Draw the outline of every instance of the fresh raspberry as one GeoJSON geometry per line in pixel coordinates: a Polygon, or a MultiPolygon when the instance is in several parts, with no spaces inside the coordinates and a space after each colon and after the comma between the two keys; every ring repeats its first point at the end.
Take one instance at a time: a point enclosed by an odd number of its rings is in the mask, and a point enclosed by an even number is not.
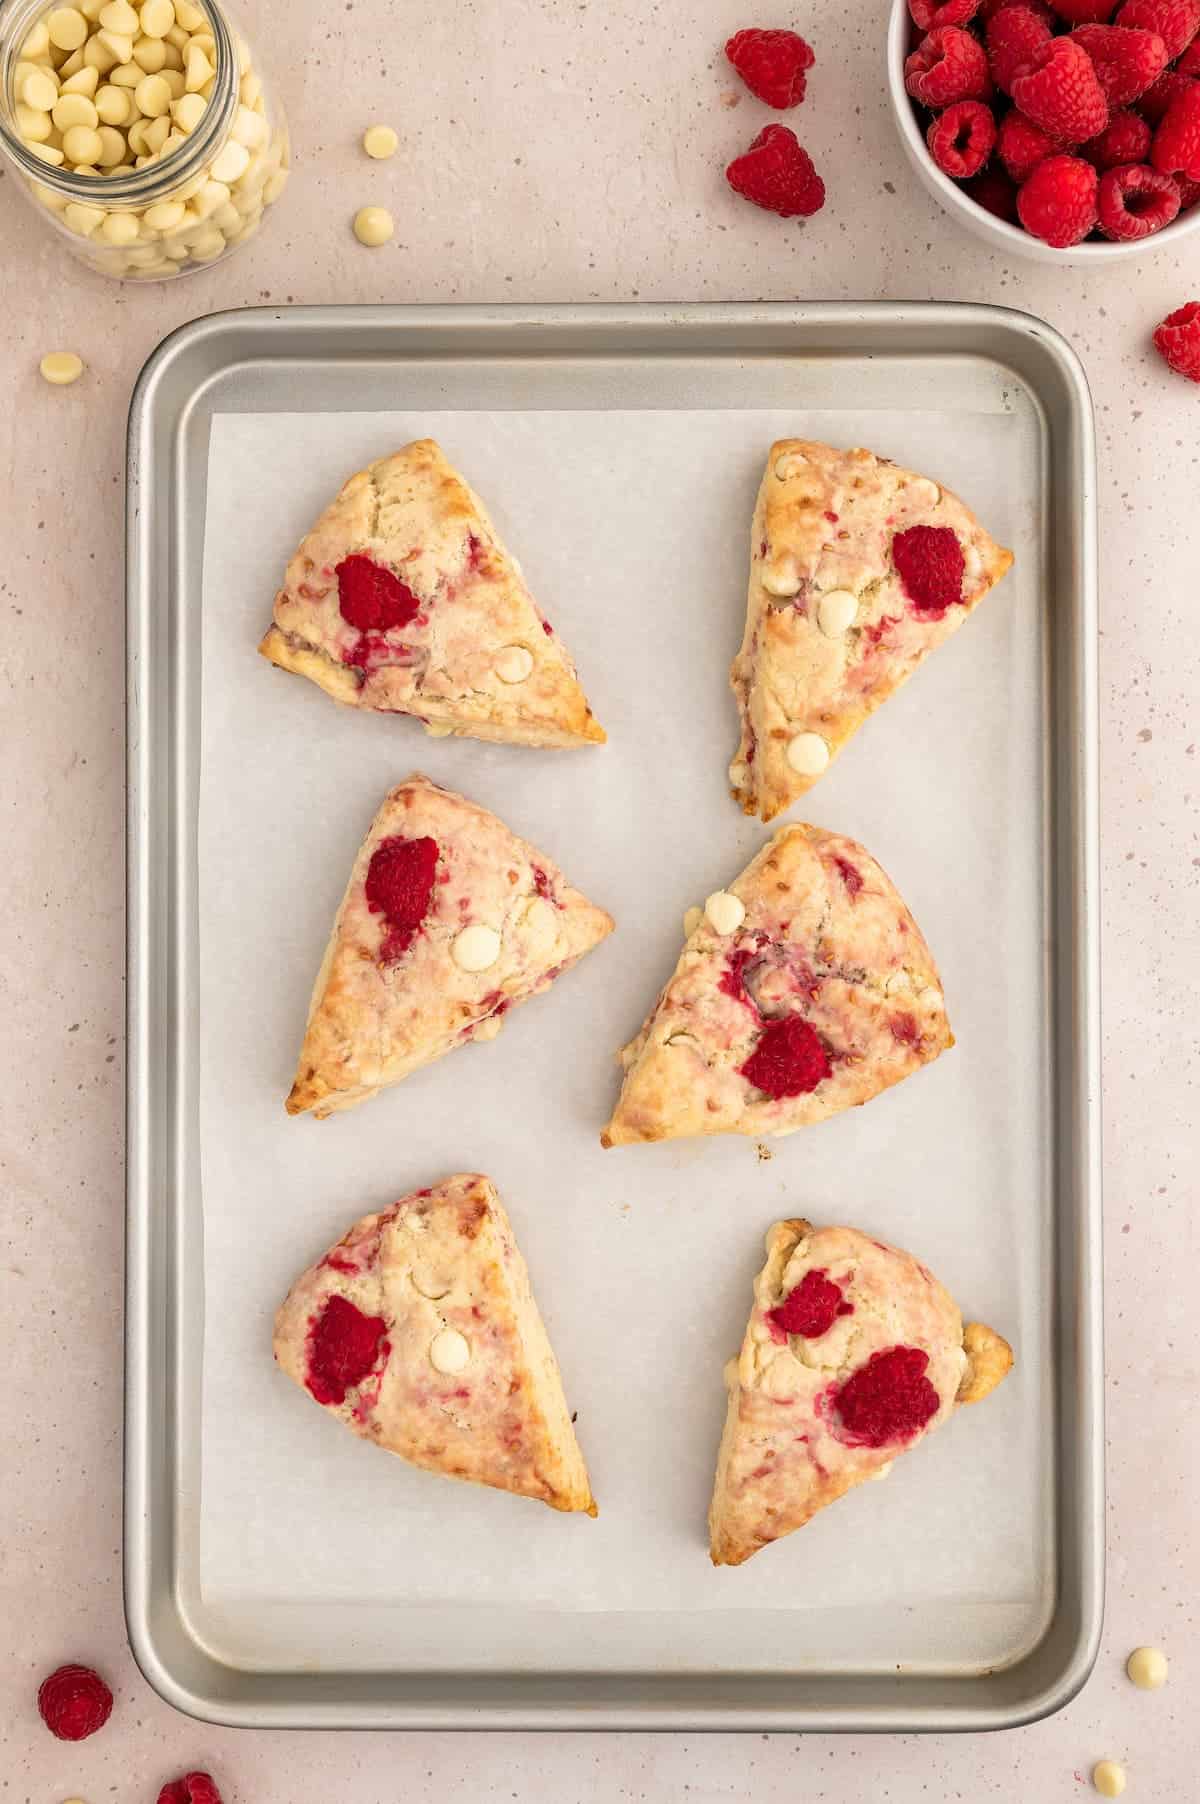
{"type": "Polygon", "coordinates": [[[826,1048],[817,1033],[807,1021],[797,1015],[770,1022],[761,1035],[753,1052],[739,1070],[750,1083],[774,1100],[812,1092],[830,1074],[832,1069],[826,1048]]]}
{"type": "Polygon", "coordinates": [[[1173,178],[1180,193],[1180,211],[1184,212],[1191,208],[1200,197],[1200,180],[1194,181],[1178,175],[1173,178]]]}
{"type": "Polygon", "coordinates": [[[336,565],[339,595],[339,607],[344,619],[359,632],[384,632],[409,623],[420,610],[420,600],[394,573],[362,554],[353,554],[336,565]]]}
{"type": "Polygon", "coordinates": [[[771,123],[759,133],[746,152],[731,162],[726,169],[726,179],[735,192],[756,205],[786,218],[811,216],[820,210],[826,200],[824,183],[815,170],[811,159],[789,127],[771,123]]]}
{"type": "Polygon", "coordinates": [[[113,1696],[108,1686],[94,1670],[77,1664],[61,1666],[41,1683],[37,1696],[38,1709],[44,1723],[57,1738],[72,1742],[86,1739],[105,1725],[113,1709],[113,1696]]]}
{"type": "Polygon", "coordinates": [[[1165,116],[1155,131],[1151,151],[1151,161],[1155,169],[1167,174],[1181,173],[1189,180],[1200,180],[1200,83],[1193,82],[1173,100],[1165,116]]]}
{"type": "Polygon", "coordinates": [[[941,0],[940,5],[933,0],[908,0],[909,11],[915,25],[923,33],[947,26],[964,26],[973,18],[980,8],[981,0],[941,0]]]}
{"type": "Polygon", "coordinates": [[[1109,109],[1093,63],[1084,48],[1069,37],[1053,39],[1034,54],[1029,65],[1012,79],[1012,98],[1023,114],[1066,145],[1084,142],[1100,134],[1107,122],[1109,109]]]}
{"type": "Polygon", "coordinates": [[[1109,22],[1119,0],[1053,0],[1054,10],[1061,20],[1073,26],[1077,25],[1109,22]]]}
{"type": "Polygon", "coordinates": [[[832,1408],[847,1444],[879,1448],[892,1442],[912,1439],[938,1411],[940,1401],[936,1389],[925,1375],[929,1356],[923,1349],[899,1345],[876,1353],[833,1393],[832,1408]]]}
{"type": "Polygon", "coordinates": [[[1200,302],[1192,301],[1169,314],[1156,329],[1152,337],[1155,346],[1171,369],[1195,382],[1200,382],[1200,302]]]}
{"type": "Polygon", "coordinates": [[[987,99],[992,91],[985,50],[970,33],[956,27],[944,27],[932,31],[907,58],[905,64],[905,86],[910,96],[932,109],[939,109],[965,99],[987,99]]]}
{"type": "Polygon", "coordinates": [[[369,1317],[341,1295],[332,1295],[313,1322],[309,1331],[307,1387],[316,1400],[325,1405],[341,1405],[347,1391],[358,1386],[391,1350],[386,1338],[387,1322],[383,1317],[369,1317]]]}
{"type": "Polygon", "coordinates": [[[1193,40],[1178,59],[1175,65],[1175,74],[1191,77],[1200,76],[1200,41],[1193,40]]]}
{"type": "Polygon", "coordinates": [[[1157,33],[1165,42],[1168,62],[1173,62],[1190,44],[1200,30],[1200,0],[1125,0],[1116,18],[1116,24],[1128,28],[1138,27],[1157,33]]]}
{"type": "Polygon", "coordinates": [[[979,23],[985,26],[1002,11],[1015,6],[1031,11],[1053,29],[1057,22],[1056,16],[1047,0],[984,0],[978,16],[979,23]]]}
{"type": "Polygon", "coordinates": [[[1136,110],[1154,127],[1162,121],[1174,100],[1197,84],[1186,76],[1181,75],[1176,71],[1168,70],[1138,99],[1136,110]]]}
{"type": "Polygon", "coordinates": [[[365,880],[365,893],[369,912],[384,915],[387,928],[380,955],[384,962],[393,962],[406,950],[426,916],[435,877],[439,853],[438,843],[430,837],[407,839],[402,836],[392,836],[380,842],[372,855],[365,880]]]}
{"type": "Polygon", "coordinates": [[[202,1772],[193,1772],[167,1784],[160,1791],[156,1804],[223,1804],[215,1783],[209,1774],[202,1772]]]}
{"type": "Polygon", "coordinates": [[[821,1338],[839,1317],[854,1313],[854,1306],[846,1300],[838,1284],[830,1280],[825,1269],[814,1269],[805,1273],[801,1283],[792,1289],[781,1304],[767,1313],[767,1321],[781,1340],[791,1333],[807,1339],[821,1338]]]}
{"type": "Polygon", "coordinates": [[[996,125],[990,109],[980,101],[963,101],[954,104],[932,121],[927,132],[928,147],[938,168],[955,179],[963,179],[977,174],[989,158],[996,142],[996,125]]]}
{"type": "Polygon", "coordinates": [[[1105,131],[1082,147],[1080,153],[1100,171],[1125,165],[1144,162],[1149,151],[1152,134],[1148,123],[1133,111],[1124,110],[1114,113],[1105,131]]]}
{"type": "Polygon", "coordinates": [[[1009,93],[1012,79],[1021,68],[1032,61],[1034,53],[1050,40],[1052,33],[1044,18],[1023,6],[1010,6],[995,15],[986,26],[986,44],[992,78],[1001,92],[1009,93]]]}
{"type": "Polygon", "coordinates": [[[1109,170],[1101,177],[1098,193],[1099,224],[1106,236],[1115,240],[1135,240],[1144,238],[1170,225],[1180,210],[1180,192],[1172,178],[1144,165],[1133,165],[1109,170]]]}
{"type": "Polygon", "coordinates": [[[1072,40],[1082,45],[1092,61],[1110,107],[1119,108],[1134,100],[1155,82],[1166,66],[1166,47],[1159,34],[1137,28],[1101,25],[1086,25],[1076,29],[1071,35],[1072,40]]]}
{"type": "Polygon", "coordinates": [[[999,219],[1016,224],[1018,220],[1016,203],[1017,191],[1015,184],[1002,169],[993,167],[985,170],[965,185],[964,190],[975,203],[999,219]]]}
{"type": "Polygon", "coordinates": [[[796,106],[805,98],[806,72],[814,65],[814,52],[801,36],[790,30],[749,29],[740,31],[730,38],[725,45],[725,55],[750,90],[767,105],[783,110],[796,106]]]}
{"type": "Polygon", "coordinates": [[[952,528],[917,525],[895,534],[891,541],[892,558],[904,591],[921,616],[940,619],[950,605],[963,602],[962,587],[965,563],[962,545],[952,528]]]}
{"type": "Polygon", "coordinates": [[[1059,153],[1039,163],[1017,194],[1019,219],[1029,233],[1058,248],[1068,248],[1085,238],[1096,224],[1098,179],[1095,167],[1079,158],[1059,153]]]}

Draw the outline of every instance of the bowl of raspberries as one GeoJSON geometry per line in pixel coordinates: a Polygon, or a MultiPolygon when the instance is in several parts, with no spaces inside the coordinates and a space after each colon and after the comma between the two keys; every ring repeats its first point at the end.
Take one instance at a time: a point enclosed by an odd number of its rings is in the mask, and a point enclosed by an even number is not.
{"type": "Polygon", "coordinates": [[[925,188],[976,234],[995,246],[1046,261],[1096,262],[1177,243],[1200,222],[1200,0],[894,0],[888,46],[889,84],[902,143],[925,188]]]}

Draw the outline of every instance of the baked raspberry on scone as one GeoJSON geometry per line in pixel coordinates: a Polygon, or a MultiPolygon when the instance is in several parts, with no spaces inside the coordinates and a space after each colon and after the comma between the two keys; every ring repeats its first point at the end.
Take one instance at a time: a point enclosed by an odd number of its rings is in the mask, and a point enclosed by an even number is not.
{"type": "Polygon", "coordinates": [[[612,931],[613,920],[568,883],[557,866],[482,807],[415,774],[385,797],[356,859],[316,981],[294,1084],[286,1104],[289,1115],[311,1111],[319,1118],[356,1105],[458,1046],[496,1037],[507,1010],[541,991],[612,931]]]}
{"type": "Polygon", "coordinates": [[[297,1280],[275,1318],[274,1355],[282,1370],[355,1433],[421,1468],[537,1499],[560,1511],[596,1513],[586,1466],[574,1433],[558,1368],[508,1216],[490,1180],[477,1174],[458,1174],[361,1219],[326,1255],[297,1280]]]}
{"type": "Polygon", "coordinates": [[[755,1282],[754,1303],[739,1356],[725,1368],[729,1400],[709,1518],[711,1557],[715,1565],[739,1565],[770,1543],[805,1525],[813,1515],[864,1480],[885,1477],[894,1459],[944,1422],[958,1405],[978,1401],[1002,1381],[1012,1366],[1011,1348],[996,1332],[978,1323],[963,1324],[958,1307],[943,1286],[912,1256],[848,1227],[813,1228],[806,1220],[776,1222],[767,1235],[767,1261],[755,1282]]]}
{"type": "Polygon", "coordinates": [[[728,890],[718,891],[684,923],[689,937],[677,965],[640,1033],[618,1055],[626,1073],[617,1105],[601,1139],[605,1147],[696,1135],[737,1133],[760,1137],[786,1134],[864,1102],[913,1073],[953,1044],[936,965],[912,915],[882,867],[854,840],[807,824],[782,827],[728,890]]]}
{"type": "Polygon", "coordinates": [[[308,677],[336,700],[358,708],[415,715],[433,736],[458,735],[537,747],[566,747],[604,741],[606,735],[591,713],[569,652],[537,608],[517,562],[502,543],[482,502],[432,440],[419,440],[351,477],[303,541],[289,563],[274,605],[274,622],[258,648],[273,663],[308,677]]]}
{"type": "Polygon", "coordinates": [[[963,621],[1012,563],[1012,554],[995,543],[960,500],[937,483],[862,449],[838,450],[824,444],[789,438],[771,446],[752,524],[749,592],[744,640],[730,672],[741,717],[741,743],[730,768],[731,791],[745,812],[769,821],[810,788],[851,735],[963,621]]]}

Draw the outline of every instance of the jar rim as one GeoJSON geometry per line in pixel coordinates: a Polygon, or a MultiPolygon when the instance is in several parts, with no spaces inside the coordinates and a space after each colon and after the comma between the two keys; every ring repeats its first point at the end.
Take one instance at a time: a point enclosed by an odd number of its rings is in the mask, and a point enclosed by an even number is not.
{"type": "Polygon", "coordinates": [[[233,31],[215,0],[191,0],[206,15],[214,40],[216,57],[214,93],[200,126],[178,149],[141,168],[118,175],[84,176],[49,163],[32,152],[10,125],[6,114],[11,104],[10,80],[22,46],[14,40],[19,29],[22,43],[28,31],[54,8],[44,0],[36,0],[25,10],[18,5],[8,20],[0,0],[0,80],[3,102],[0,106],[0,143],[20,169],[34,181],[68,200],[112,209],[142,207],[193,178],[217,152],[232,123],[238,100],[239,62],[233,31]]]}

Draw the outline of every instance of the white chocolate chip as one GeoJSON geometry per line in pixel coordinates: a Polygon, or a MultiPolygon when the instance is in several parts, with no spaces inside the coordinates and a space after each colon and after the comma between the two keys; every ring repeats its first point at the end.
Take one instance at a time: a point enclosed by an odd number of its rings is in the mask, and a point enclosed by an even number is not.
{"type": "Polygon", "coordinates": [[[119,246],[127,246],[137,241],[139,229],[137,220],[132,214],[112,213],[104,221],[98,231],[98,237],[107,243],[119,246]]]}
{"type": "Polygon", "coordinates": [[[761,575],[762,586],[767,593],[779,597],[792,597],[798,592],[801,584],[800,573],[794,558],[785,554],[764,566],[761,575]]]}
{"type": "Polygon", "coordinates": [[[47,58],[50,53],[50,43],[46,19],[42,19],[36,23],[26,37],[20,53],[31,62],[36,62],[47,58]]]}
{"type": "Polygon", "coordinates": [[[115,169],[123,163],[127,154],[127,142],[123,135],[113,127],[102,124],[97,131],[101,146],[98,159],[101,169],[115,169]]]}
{"type": "Polygon", "coordinates": [[[134,41],[133,54],[133,61],[146,75],[160,72],[167,64],[167,47],[160,38],[144,36],[134,41]]]}
{"type": "Polygon", "coordinates": [[[96,36],[95,40],[119,64],[127,64],[133,59],[133,38],[129,35],[112,31],[104,27],[96,36]]]}
{"type": "Polygon", "coordinates": [[[27,144],[41,144],[50,139],[53,128],[50,113],[34,110],[19,102],[14,109],[15,122],[19,133],[27,144]]]}
{"type": "Polygon", "coordinates": [[[191,0],[174,0],[174,11],[177,24],[189,33],[208,29],[208,20],[202,9],[191,0]]]}
{"type": "Polygon", "coordinates": [[[107,49],[98,36],[90,37],[83,49],[84,65],[96,67],[101,76],[108,74],[120,60],[107,49]]]}
{"type": "Polygon", "coordinates": [[[729,892],[721,890],[709,895],[704,906],[704,915],[711,926],[718,934],[727,935],[736,931],[743,923],[746,913],[745,905],[739,898],[729,892]]]}
{"type": "Polygon", "coordinates": [[[690,938],[700,925],[704,917],[704,912],[699,906],[692,906],[686,910],[683,919],[683,925],[685,937],[690,938]]]}
{"type": "Polygon", "coordinates": [[[494,667],[497,677],[506,684],[513,685],[523,683],[532,672],[534,664],[533,656],[527,648],[520,645],[514,644],[503,647],[496,658],[494,667]]]}
{"type": "Polygon", "coordinates": [[[187,93],[172,103],[171,115],[178,128],[185,134],[190,133],[196,129],[207,110],[208,103],[199,93],[187,93]]]}
{"type": "Polygon", "coordinates": [[[26,140],[26,148],[34,155],[53,166],[61,166],[65,161],[62,150],[51,144],[26,140]]]}
{"type": "Polygon", "coordinates": [[[70,202],[63,210],[63,220],[70,230],[80,236],[87,237],[102,224],[106,216],[105,209],[78,202],[70,202]]]}
{"type": "Polygon", "coordinates": [[[669,1047],[684,1049],[698,1049],[699,1043],[694,1035],[681,1031],[669,1035],[664,1044],[669,1047]]]}
{"type": "Polygon", "coordinates": [[[436,1371],[443,1375],[454,1375],[463,1371],[470,1362],[471,1352],[469,1341],[458,1330],[446,1327],[434,1337],[429,1349],[430,1362],[436,1371]]]}
{"type": "Polygon", "coordinates": [[[143,217],[146,225],[155,232],[167,233],[173,231],[185,217],[186,207],[179,201],[172,200],[155,204],[147,208],[143,217]]]}
{"type": "Polygon", "coordinates": [[[60,94],[78,93],[90,97],[94,96],[99,84],[98,71],[85,65],[60,82],[60,94]]]}
{"type": "Polygon", "coordinates": [[[1127,1675],[1137,1688],[1151,1690],[1160,1688],[1167,1681],[1169,1669],[1167,1658],[1160,1648],[1144,1646],[1136,1649],[1130,1654],[1126,1664],[1127,1675]]]}
{"type": "Polygon", "coordinates": [[[799,776],[818,777],[829,764],[830,754],[828,743],[820,734],[804,732],[795,736],[787,746],[787,763],[799,776]]]}
{"type": "Polygon", "coordinates": [[[162,73],[143,76],[134,90],[134,100],[140,112],[147,118],[156,119],[168,113],[172,98],[170,86],[162,73]]]}
{"type": "Polygon", "coordinates": [[[19,89],[19,100],[31,110],[49,114],[57,103],[59,96],[58,82],[50,72],[36,67],[26,75],[19,89]]]}
{"type": "Polygon", "coordinates": [[[53,108],[51,116],[56,127],[65,134],[72,127],[82,126],[94,129],[99,122],[98,112],[91,98],[81,93],[71,92],[60,95],[53,108]]]}
{"type": "Polygon", "coordinates": [[[394,234],[394,222],[391,215],[386,209],[375,206],[365,206],[355,214],[353,222],[354,233],[359,242],[369,248],[377,248],[388,242],[394,234]]]}
{"type": "Polygon", "coordinates": [[[929,508],[935,507],[941,499],[941,491],[938,485],[930,479],[918,477],[909,484],[905,496],[906,500],[920,507],[929,508]]]}
{"type": "Polygon", "coordinates": [[[791,453],[780,457],[776,462],[774,469],[774,474],[778,480],[784,481],[799,474],[808,467],[808,460],[800,453],[791,453]]]}
{"type": "Polygon", "coordinates": [[[67,162],[88,165],[98,162],[102,148],[102,141],[94,128],[83,125],[74,125],[64,132],[62,146],[67,162]]]}
{"type": "Polygon", "coordinates": [[[363,149],[368,156],[376,160],[387,159],[394,155],[398,147],[398,135],[392,127],[381,125],[375,125],[365,129],[362,140],[363,149]]]}
{"type": "Polygon", "coordinates": [[[451,949],[453,960],[463,972],[478,973],[487,970],[496,962],[501,950],[501,937],[495,929],[481,924],[475,924],[461,930],[453,942],[451,949]]]}
{"type": "Polygon", "coordinates": [[[157,157],[161,152],[171,129],[171,122],[168,115],[163,115],[150,121],[146,126],[144,137],[147,154],[157,157]]]}
{"type": "Polygon", "coordinates": [[[41,375],[47,383],[57,386],[69,385],[78,379],[83,371],[83,362],[75,352],[60,351],[48,353],[42,357],[39,367],[41,375]]]}
{"type": "Polygon", "coordinates": [[[1127,1776],[1123,1767],[1117,1762],[1110,1760],[1102,1760],[1093,1768],[1091,1777],[1094,1788],[1102,1797],[1115,1798],[1121,1796],[1126,1788],[1127,1776]]]}
{"type": "Polygon", "coordinates": [[[139,19],[141,32],[149,38],[162,39],[176,22],[175,8],[171,0],[145,0],[140,10],[139,19]]]}
{"type": "Polygon", "coordinates": [[[287,182],[289,172],[282,168],[276,170],[268,179],[263,188],[263,199],[266,204],[273,204],[282,192],[287,182]]]}
{"type": "Polygon", "coordinates": [[[250,160],[250,154],[244,145],[230,140],[223,147],[214,160],[210,172],[213,179],[231,185],[239,180],[247,170],[250,160]]]}
{"type": "Polygon", "coordinates": [[[120,67],[109,67],[108,84],[125,90],[134,90],[143,78],[145,73],[137,63],[132,62],[128,65],[120,67]]]}
{"type": "Polygon", "coordinates": [[[80,48],[88,38],[88,22],[83,13],[72,7],[62,7],[51,12],[46,21],[50,44],[57,48],[70,52],[80,48]]]}
{"type": "Polygon", "coordinates": [[[185,77],[182,71],[174,69],[165,65],[158,78],[165,81],[172,101],[180,99],[187,90],[185,77]]]}
{"type": "Polygon", "coordinates": [[[255,109],[262,96],[262,86],[261,79],[252,68],[246,72],[242,77],[239,84],[239,97],[242,104],[255,109]]]}
{"type": "Polygon", "coordinates": [[[824,635],[831,638],[842,637],[854,622],[858,611],[858,598],[852,591],[845,589],[835,589],[824,594],[818,603],[817,612],[818,625],[824,635]]]}
{"type": "Polygon", "coordinates": [[[203,49],[193,43],[188,46],[184,56],[184,70],[186,89],[190,92],[198,92],[215,72],[213,66],[203,49]]]}

